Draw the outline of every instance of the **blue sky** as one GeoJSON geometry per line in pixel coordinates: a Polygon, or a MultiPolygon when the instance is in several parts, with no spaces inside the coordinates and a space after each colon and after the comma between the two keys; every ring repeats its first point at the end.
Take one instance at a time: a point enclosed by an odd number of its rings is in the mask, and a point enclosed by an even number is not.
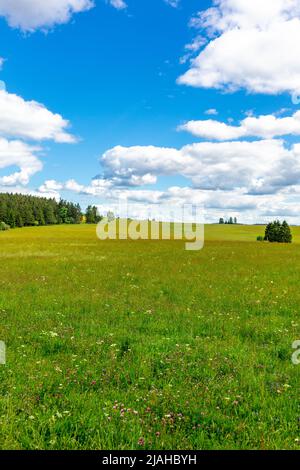
{"type": "Polygon", "coordinates": [[[293,57],[284,65],[288,70],[287,76],[277,77],[281,61],[286,62],[286,57],[276,47],[275,31],[285,41],[281,31],[293,24],[293,40],[300,38],[299,2],[292,0],[287,19],[282,0],[266,1],[271,10],[260,10],[260,2],[250,11],[244,0],[219,0],[215,2],[199,0],[182,0],[172,7],[163,0],[130,0],[116,8],[104,0],[95,0],[93,7],[88,0],[80,0],[81,12],[74,12],[74,0],[49,0],[47,11],[39,12],[40,0],[29,0],[29,6],[22,12],[23,0],[16,0],[18,11],[6,1],[0,0],[0,55],[3,59],[0,78],[6,84],[5,107],[0,108],[4,115],[9,106],[14,116],[19,113],[17,106],[30,107],[31,100],[40,103],[52,114],[57,113],[72,126],[62,128],[77,139],[72,143],[41,130],[38,136],[27,130],[31,126],[39,127],[39,118],[32,123],[29,111],[22,124],[22,132],[14,121],[0,123],[0,132],[6,149],[0,169],[0,189],[66,197],[85,206],[89,203],[109,205],[109,200],[124,192],[148,205],[162,199],[179,204],[192,201],[204,203],[209,221],[225,216],[233,215],[246,222],[260,222],[274,216],[289,218],[293,223],[298,221],[295,205],[298,200],[298,160],[297,145],[300,129],[294,95],[300,90],[299,70],[293,65],[293,57]],[[39,163],[33,160],[34,169],[28,169],[32,162],[21,163],[22,155],[11,159],[7,145],[19,141],[23,152],[30,150],[39,163]],[[266,57],[270,64],[267,75],[256,51],[271,50],[274,41],[274,52],[266,57]],[[249,47],[241,53],[229,37],[237,32],[249,47]],[[248,115],[257,121],[244,124],[244,129],[235,137],[236,128],[248,115]],[[105,190],[91,190],[91,180],[96,176],[105,190]],[[12,95],[16,96],[23,102],[11,104],[12,95]],[[116,148],[103,162],[100,156],[116,148]],[[227,126],[221,138],[218,126],[227,126]],[[27,175],[9,177],[18,173],[18,167],[27,175]],[[196,131],[191,132],[191,121],[196,121],[196,131]],[[203,42],[201,47],[195,47],[199,36],[203,42]],[[270,121],[272,117],[276,120],[270,133],[270,121]],[[262,23],[266,35],[260,39],[262,23]],[[259,116],[267,116],[269,120],[263,123],[259,116]],[[207,145],[191,149],[188,145],[207,145]],[[249,64],[245,64],[244,56],[249,57],[249,64]],[[196,23],[202,11],[201,24],[196,23]],[[57,4],[63,7],[57,14],[57,4]],[[177,127],[186,124],[184,131],[177,127]],[[172,149],[165,155],[165,147],[172,149]],[[140,163],[147,159],[146,167],[140,163]],[[138,151],[130,151],[138,146],[138,151]]]}
{"type": "Polygon", "coordinates": [[[185,6],[177,9],[169,6],[162,0],[140,1],[134,0],[127,11],[118,11],[100,0],[95,9],[74,17],[70,23],[58,26],[46,35],[42,32],[26,35],[9,27],[3,18],[1,22],[2,49],[1,54],[6,60],[1,76],[10,92],[18,94],[27,100],[35,99],[54,112],[58,112],[72,122],[72,132],[83,140],[75,146],[46,144],[50,149],[45,160],[45,173],[36,175],[32,182],[37,185],[47,178],[62,179],[75,178],[86,184],[100,171],[98,159],[101,153],[116,145],[146,145],[179,146],[192,139],[175,131],[179,122],[193,116],[197,117],[200,112],[217,103],[218,99],[213,92],[211,98],[204,92],[177,86],[176,79],[185,68],[178,63],[185,44],[194,37],[187,25],[190,18],[197,9],[197,1],[189,0],[185,6]]]}

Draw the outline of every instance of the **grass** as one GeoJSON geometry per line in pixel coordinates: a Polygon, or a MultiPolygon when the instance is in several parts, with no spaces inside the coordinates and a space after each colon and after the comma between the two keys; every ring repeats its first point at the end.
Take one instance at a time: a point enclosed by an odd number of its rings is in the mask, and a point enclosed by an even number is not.
{"type": "Polygon", "coordinates": [[[98,241],[93,226],[61,226],[57,227],[17,229],[0,234],[0,338],[7,344],[7,365],[0,367],[0,449],[292,449],[298,448],[300,440],[299,419],[299,368],[291,363],[292,342],[300,338],[299,324],[300,228],[293,229],[296,243],[289,245],[275,245],[255,242],[256,236],[263,233],[263,227],[229,226],[206,226],[206,247],[200,252],[186,252],[182,241],[98,241]]]}

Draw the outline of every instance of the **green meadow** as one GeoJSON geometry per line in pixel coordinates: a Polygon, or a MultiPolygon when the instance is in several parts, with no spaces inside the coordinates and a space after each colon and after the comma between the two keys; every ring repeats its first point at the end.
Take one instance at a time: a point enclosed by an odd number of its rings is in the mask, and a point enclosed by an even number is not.
{"type": "Polygon", "coordinates": [[[211,225],[205,227],[205,248],[200,251],[185,251],[183,241],[101,241],[96,238],[95,226],[75,225],[16,229],[0,233],[0,339],[6,342],[8,363],[0,366],[0,449],[296,449],[300,446],[299,367],[292,363],[292,343],[300,337],[300,228],[293,228],[294,242],[291,246],[256,242],[256,236],[264,234],[264,227],[211,225]]]}

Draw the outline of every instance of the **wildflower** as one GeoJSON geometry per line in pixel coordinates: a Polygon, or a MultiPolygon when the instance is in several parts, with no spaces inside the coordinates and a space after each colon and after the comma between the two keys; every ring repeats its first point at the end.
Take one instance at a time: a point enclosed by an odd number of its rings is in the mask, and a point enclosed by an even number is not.
{"type": "Polygon", "coordinates": [[[143,438],[139,438],[138,443],[139,446],[144,446],[145,444],[145,440],[143,438]]]}

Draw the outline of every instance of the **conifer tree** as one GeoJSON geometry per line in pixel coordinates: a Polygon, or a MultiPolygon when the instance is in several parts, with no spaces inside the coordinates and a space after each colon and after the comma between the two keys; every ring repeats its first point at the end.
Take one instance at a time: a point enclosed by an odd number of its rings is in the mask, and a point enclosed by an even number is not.
{"type": "Polygon", "coordinates": [[[273,222],[268,224],[265,230],[265,235],[264,240],[273,243],[275,242],[280,243],[291,243],[292,241],[292,235],[291,230],[287,222],[285,221],[281,224],[279,220],[277,220],[273,222]]]}

